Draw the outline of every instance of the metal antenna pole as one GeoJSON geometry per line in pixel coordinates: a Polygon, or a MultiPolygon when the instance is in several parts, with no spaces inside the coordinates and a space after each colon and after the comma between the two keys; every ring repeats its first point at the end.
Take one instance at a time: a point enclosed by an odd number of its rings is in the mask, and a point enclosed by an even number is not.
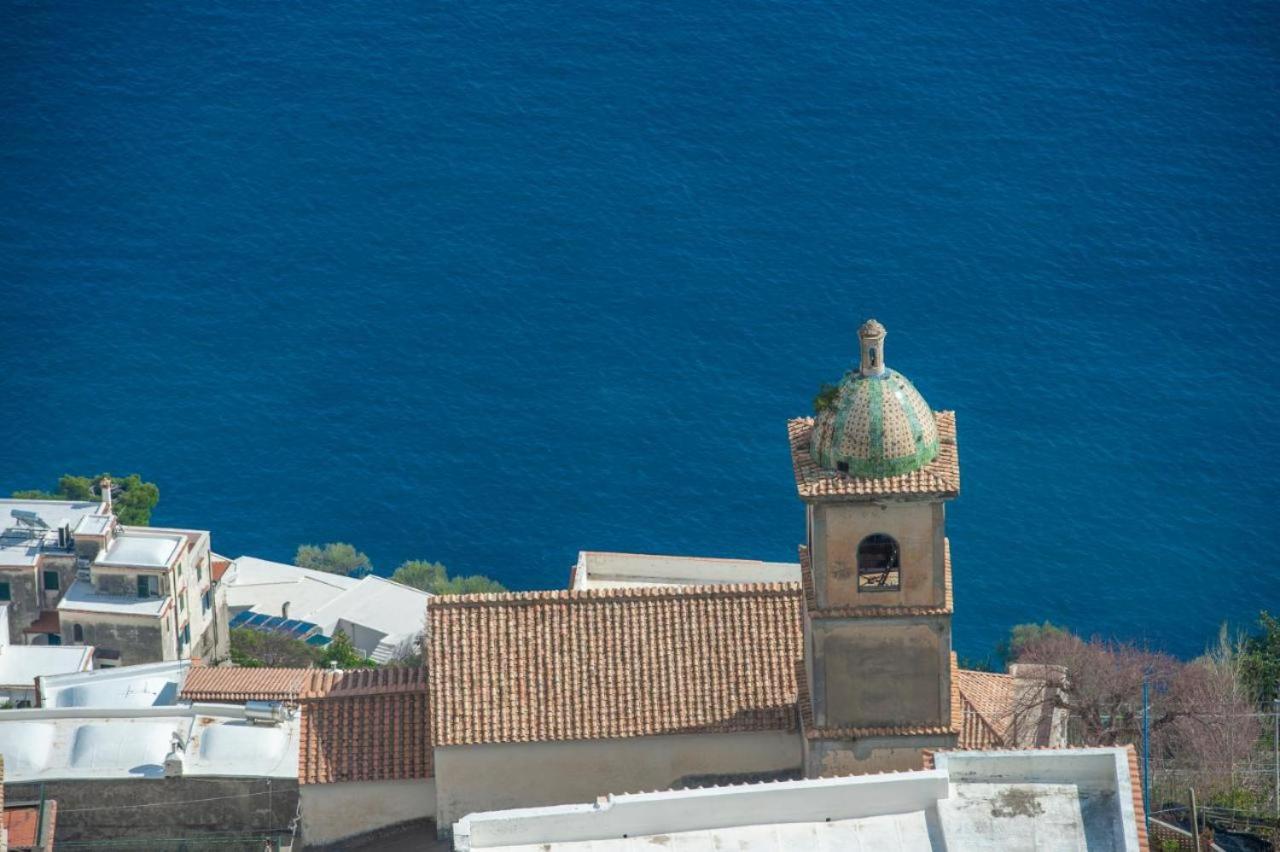
{"type": "Polygon", "coordinates": [[[1144,813],[1147,831],[1150,832],[1150,815],[1151,811],[1150,794],[1150,759],[1149,750],[1150,728],[1149,680],[1144,675],[1143,686],[1142,729],[1143,799],[1144,813]]]}
{"type": "Polygon", "coordinates": [[[1273,701],[1273,719],[1274,729],[1273,733],[1274,765],[1274,786],[1275,810],[1277,821],[1277,827],[1280,828],[1280,680],[1277,684],[1277,696],[1273,701]]]}

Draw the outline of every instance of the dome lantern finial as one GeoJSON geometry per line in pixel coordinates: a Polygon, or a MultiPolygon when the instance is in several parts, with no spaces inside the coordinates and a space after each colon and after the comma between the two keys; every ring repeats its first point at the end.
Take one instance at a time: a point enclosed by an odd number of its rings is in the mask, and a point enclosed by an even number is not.
{"type": "Polygon", "coordinates": [[[883,375],[885,371],[883,347],[883,342],[886,335],[886,329],[876,319],[870,319],[857,330],[860,341],[861,353],[860,373],[864,376],[870,377],[883,375]]]}

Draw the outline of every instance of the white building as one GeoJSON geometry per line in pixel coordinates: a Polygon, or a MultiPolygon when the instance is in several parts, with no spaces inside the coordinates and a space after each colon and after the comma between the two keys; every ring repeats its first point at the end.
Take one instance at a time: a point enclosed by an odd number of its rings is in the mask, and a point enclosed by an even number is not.
{"type": "Polygon", "coordinates": [[[177,660],[42,677],[38,683],[38,705],[47,708],[134,708],[176,705],[182,685],[191,666],[191,660],[177,660]]]}
{"type": "Polygon", "coordinates": [[[933,756],[934,767],[925,770],[648,793],[602,796],[595,803],[468,814],[454,825],[454,850],[491,850],[505,852],[640,852],[659,848],[673,852],[700,850],[845,850],[969,852],[1079,852],[1085,850],[1132,852],[1147,848],[1142,799],[1132,747],[1052,750],[939,752],[933,756]]]}
{"type": "Polygon", "coordinates": [[[108,484],[102,502],[46,500],[0,500],[0,603],[11,603],[9,637],[15,644],[94,645],[98,667],[194,657],[220,658],[226,655],[226,627],[212,583],[208,531],[121,526],[113,514],[108,484]]]}
{"type": "Polygon", "coordinates": [[[360,579],[244,556],[234,560],[222,580],[233,627],[245,624],[245,612],[298,622],[315,628],[299,627],[297,634],[300,638],[310,632],[330,639],[338,629],[344,631],[360,652],[380,664],[416,652],[424,625],[428,593],[372,575],[360,579]]]}
{"type": "Polygon", "coordinates": [[[225,641],[219,641],[218,601],[213,592],[208,531],[123,527],[111,521],[105,529],[102,546],[93,554],[57,605],[62,640],[72,643],[91,643],[110,658],[101,664],[130,664],[197,657],[219,658],[225,655],[225,641]]]}
{"type": "Polygon", "coordinates": [[[709,585],[755,583],[799,582],[802,576],[799,563],[764,562],[759,560],[581,551],[571,573],[570,589],[626,588],[648,586],[709,585]]]}
{"type": "Polygon", "coordinates": [[[277,706],[260,712],[245,707],[199,705],[117,708],[68,707],[6,711],[0,729],[0,751],[4,761],[6,797],[15,800],[56,800],[58,846],[66,842],[112,840],[117,848],[173,848],[175,838],[218,837],[223,843],[243,837],[245,847],[264,848],[267,840],[288,841],[297,831],[300,716],[277,706]]]}
{"type": "Polygon", "coordinates": [[[0,605],[0,703],[8,703],[16,707],[28,707],[35,703],[38,685],[47,677],[88,671],[93,665],[93,647],[84,646],[14,645],[9,640],[8,618],[9,604],[0,605]]]}

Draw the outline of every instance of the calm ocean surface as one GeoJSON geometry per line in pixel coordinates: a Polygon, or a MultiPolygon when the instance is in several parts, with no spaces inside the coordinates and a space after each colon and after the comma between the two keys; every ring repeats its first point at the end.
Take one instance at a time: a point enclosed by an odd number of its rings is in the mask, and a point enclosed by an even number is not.
{"type": "Polygon", "coordinates": [[[1242,623],[1280,602],[1276,486],[1280,478],[1280,204],[1280,6],[1273,2],[955,3],[368,3],[159,3],[6,3],[0,45],[0,490],[51,486],[61,472],[140,472],[163,489],[154,523],[211,528],[217,551],[287,560],[299,542],[353,541],[387,574],[404,558],[430,558],[522,588],[561,587],[579,548],[790,559],[805,531],[786,446],[785,419],[809,412],[815,390],[856,360],[856,325],[873,314],[888,326],[887,362],[912,379],[935,408],[957,409],[964,486],[948,517],[955,561],[957,650],[980,657],[1016,622],[1040,618],[1196,654],[1225,618],[1242,623]]]}

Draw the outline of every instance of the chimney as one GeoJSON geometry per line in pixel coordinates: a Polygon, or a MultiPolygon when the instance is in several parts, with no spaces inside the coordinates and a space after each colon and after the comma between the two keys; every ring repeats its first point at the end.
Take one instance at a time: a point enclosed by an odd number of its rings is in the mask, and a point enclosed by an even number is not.
{"type": "Polygon", "coordinates": [[[105,513],[109,515],[113,512],[111,489],[111,482],[110,478],[104,476],[101,482],[101,493],[102,499],[105,505],[105,513]]]}
{"type": "Polygon", "coordinates": [[[163,772],[165,778],[183,777],[184,773],[185,755],[185,743],[175,731],[171,741],[171,748],[164,761],[163,772]]]}
{"type": "Polygon", "coordinates": [[[284,601],[281,608],[282,613],[282,617],[287,620],[289,616],[290,601],[284,601]]]}

